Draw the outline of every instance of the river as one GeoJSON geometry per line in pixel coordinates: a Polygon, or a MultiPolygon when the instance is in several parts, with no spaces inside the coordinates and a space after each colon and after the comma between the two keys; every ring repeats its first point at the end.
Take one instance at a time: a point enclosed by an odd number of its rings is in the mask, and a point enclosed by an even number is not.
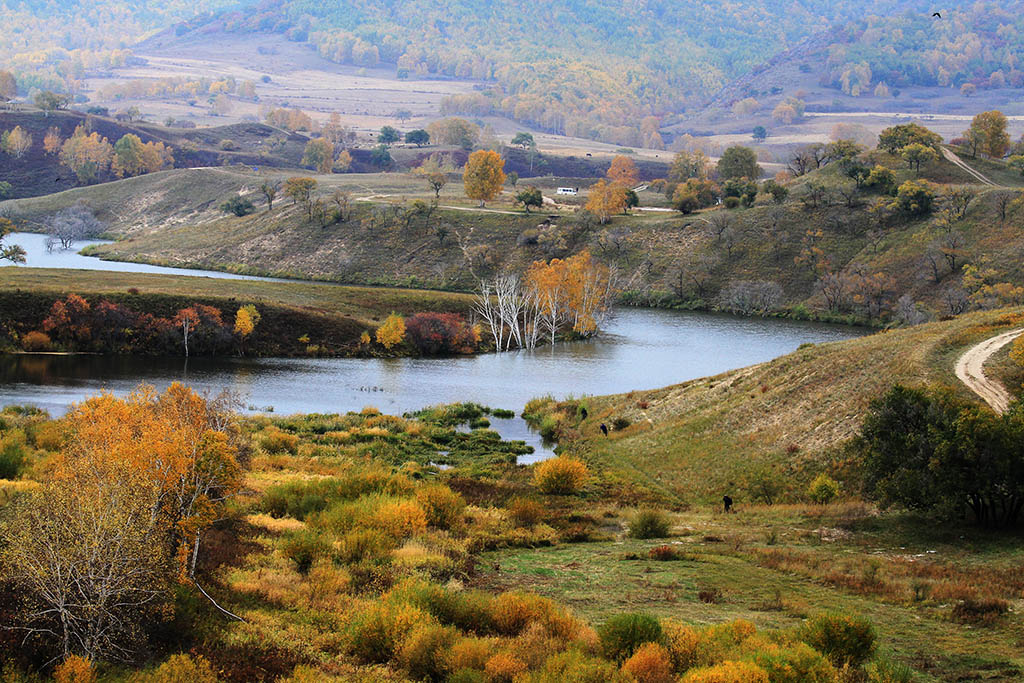
{"type": "MultiPolygon", "coordinates": [[[[398,414],[434,404],[470,401],[519,412],[529,399],[550,394],[556,397],[608,394],[656,388],[773,359],[807,342],[819,343],[857,337],[866,331],[844,326],[666,310],[617,308],[599,338],[533,350],[450,358],[347,359],[149,358],[89,356],[21,355],[0,356],[0,405],[32,404],[59,415],[72,403],[103,390],[124,394],[143,381],[161,388],[174,381],[185,382],[200,391],[215,393],[225,388],[237,393],[251,410],[278,414],[347,412],[371,405],[386,413],[398,414]]],[[[68,253],[45,255],[40,239],[37,246],[13,234],[7,243],[21,244],[29,253],[29,266],[54,258],[74,265],[53,266],[152,272],[152,266],[104,261],[68,253]]],[[[528,463],[551,453],[519,417],[507,420],[492,419],[493,427],[508,439],[523,439],[537,450],[519,461],[528,463]]]]}

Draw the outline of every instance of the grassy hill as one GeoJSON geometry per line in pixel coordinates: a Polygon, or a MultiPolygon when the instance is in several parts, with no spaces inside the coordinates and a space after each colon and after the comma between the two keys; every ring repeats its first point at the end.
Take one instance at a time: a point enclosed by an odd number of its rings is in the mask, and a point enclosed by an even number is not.
{"type": "MultiPolygon", "coordinates": [[[[69,138],[78,126],[83,125],[114,143],[126,134],[134,134],[144,142],[161,142],[173,149],[175,166],[181,168],[216,166],[235,164],[277,167],[297,167],[308,138],[263,124],[243,123],[214,127],[190,129],[172,128],[145,122],[124,122],[101,116],[92,116],[76,111],[59,111],[44,113],[27,106],[13,111],[0,111],[0,131],[7,131],[19,126],[32,136],[32,148],[19,160],[8,154],[0,154],[0,176],[12,185],[13,198],[39,196],[76,187],[78,183],[74,174],[61,164],[57,155],[44,152],[43,141],[48,130],[55,128],[63,139],[69,138]],[[229,150],[221,146],[224,140],[233,142],[229,150]]],[[[115,176],[108,174],[101,181],[113,180],[115,176]]]]}
{"type": "MultiPolygon", "coordinates": [[[[920,308],[924,317],[942,317],[972,306],[1015,303],[1013,286],[1024,285],[1019,256],[1024,244],[1020,226],[1024,210],[1017,198],[1024,178],[999,161],[966,160],[1002,187],[987,186],[945,159],[921,168],[920,179],[935,183],[933,211],[916,217],[891,208],[892,198],[865,188],[858,190],[834,163],[792,181],[788,199],[779,205],[763,194],[750,209],[715,208],[686,216],[666,210],[666,197],[649,189],[640,193],[641,204],[658,210],[614,217],[603,225],[573,211],[585,202],[587,179],[534,178],[550,198],[558,185],[571,182],[585,188],[580,196],[530,216],[514,205],[512,187],[481,212],[465,197],[457,174],[452,174],[435,211],[414,203],[434,198],[424,181],[407,173],[317,175],[321,197],[342,189],[354,201],[347,221],[323,227],[286,199],[267,211],[256,189],[268,174],[238,167],[171,171],[4,204],[27,230],[57,209],[84,200],[122,241],[94,249],[94,253],[108,258],[363,284],[471,290],[480,278],[507,268],[521,270],[534,260],[562,257],[586,249],[618,270],[624,300],[636,304],[753,311],[730,295],[739,282],[768,282],[781,288],[781,296],[766,311],[882,324],[920,308]],[[965,264],[986,270],[986,284],[1011,283],[1003,299],[991,301],[963,278],[965,264]],[[235,193],[251,198],[260,209],[245,218],[224,215],[217,207],[235,193]],[[830,273],[842,279],[842,295],[830,303],[823,294],[821,277],[830,273]],[[955,211],[949,192],[967,191],[971,198],[962,215],[955,211]]],[[[864,155],[865,162],[892,168],[898,184],[918,177],[902,160],[874,150],[864,155]]]]}
{"type": "Polygon", "coordinates": [[[786,496],[799,498],[810,479],[823,470],[841,477],[848,463],[842,447],[857,431],[869,403],[896,383],[918,386],[933,383],[954,386],[966,396],[974,396],[953,377],[954,360],[970,345],[1024,322],[1022,309],[970,313],[953,320],[871,335],[857,339],[802,347],[798,351],[766,363],[657,390],[602,397],[591,397],[559,404],[542,399],[526,407],[536,423],[562,435],[563,448],[598,465],[607,476],[608,489],[626,488],[639,498],[655,498],[675,505],[712,504],[725,493],[744,503],[753,500],[748,484],[753,473],[772,468],[785,479],[786,496]],[[600,424],[615,426],[607,438],[600,435],[600,424]],[[576,406],[587,406],[588,418],[581,421],[576,406]]]}

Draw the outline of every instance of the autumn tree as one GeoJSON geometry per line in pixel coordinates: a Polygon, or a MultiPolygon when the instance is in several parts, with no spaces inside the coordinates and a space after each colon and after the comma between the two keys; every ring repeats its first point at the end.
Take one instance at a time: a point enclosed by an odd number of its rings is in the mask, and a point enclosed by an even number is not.
{"type": "Polygon", "coordinates": [[[405,339],[406,329],[404,318],[400,315],[396,313],[392,313],[387,317],[382,325],[377,328],[375,335],[377,343],[381,344],[384,348],[388,350],[401,343],[405,339]]]}
{"type": "Polygon", "coordinates": [[[636,185],[639,181],[639,172],[634,161],[625,155],[617,155],[612,161],[606,176],[611,182],[621,184],[630,187],[636,185]]]}
{"type": "Polygon", "coordinates": [[[894,126],[883,130],[878,136],[878,147],[892,154],[896,154],[909,144],[917,143],[933,149],[939,151],[942,140],[941,136],[926,128],[916,123],[909,123],[894,126]]]}
{"type": "Polygon", "coordinates": [[[919,173],[921,165],[937,160],[939,156],[937,152],[932,148],[919,143],[912,143],[901,148],[900,155],[916,173],[919,173]]]}
{"type": "Polygon", "coordinates": [[[71,438],[50,462],[41,492],[19,499],[14,524],[3,527],[0,545],[5,573],[23,592],[25,608],[17,625],[30,633],[49,635],[59,658],[74,654],[90,658],[128,659],[135,652],[148,619],[171,604],[173,583],[193,582],[204,531],[220,516],[224,501],[240,489],[234,418],[221,401],[208,401],[176,382],[162,394],[143,386],[124,399],[106,393],[75,406],[63,420],[71,438]]]}
{"type": "Polygon", "coordinates": [[[492,200],[500,194],[505,182],[504,159],[496,152],[489,150],[478,150],[470,155],[463,174],[464,191],[468,198],[479,201],[479,206],[483,207],[487,201],[492,200]]]}
{"type": "Polygon", "coordinates": [[[34,102],[37,107],[42,110],[48,115],[51,111],[59,110],[67,108],[71,101],[70,95],[60,94],[47,90],[38,93],[34,98],[34,102]]]}
{"type": "Polygon", "coordinates": [[[463,149],[472,149],[479,139],[480,135],[479,127],[471,122],[461,118],[451,117],[431,123],[427,128],[430,137],[436,144],[457,146],[463,149]]]}
{"type": "Polygon", "coordinates": [[[721,190],[717,184],[710,180],[697,178],[691,178],[677,186],[671,198],[673,207],[682,213],[687,214],[712,205],[721,197],[721,190]]]}
{"type": "Polygon", "coordinates": [[[261,319],[261,315],[254,305],[248,304],[239,308],[236,313],[233,329],[235,335],[239,338],[241,355],[245,340],[254,332],[261,319]]]}
{"type": "Polygon", "coordinates": [[[50,127],[44,137],[44,150],[47,154],[56,155],[59,153],[63,144],[63,138],[61,137],[59,129],[55,127],[50,127]]]}
{"type": "Polygon", "coordinates": [[[693,152],[681,151],[674,156],[667,178],[672,183],[681,183],[691,178],[698,178],[703,179],[707,177],[708,159],[700,150],[693,152]]]}
{"type": "Polygon", "coordinates": [[[335,170],[340,173],[348,172],[351,168],[353,163],[353,158],[351,154],[348,150],[342,150],[337,156],[335,163],[335,170]]]}
{"type": "Polygon", "coordinates": [[[21,159],[31,148],[33,141],[32,136],[19,126],[15,126],[14,128],[3,133],[0,137],[0,147],[2,147],[3,151],[17,159],[21,159]]]}
{"type": "Polygon", "coordinates": [[[0,102],[7,102],[17,96],[17,83],[15,77],[10,71],[4,70],[0,70],[0,102]]]}
{"type": "Polygon", "coordinates": [[[431,158],[426,161],[417,168],[414,172],[425,180],[430,188],[435,194],[435,199],[439,198],[440,192],[447,183],[448,179],[447,175],[440,167],[437,161],[431,158]]]}
{"type": "Polygon", "coordinates": [[[140,138],[133,134],[125,134],[114,144],[111,168],[115,175],[120,178],[140,175],[146,172],[143,156],[143,144],[140,138]]]}
{"type": "Polygon", "coordinates": [[[613,215],[624,212],[627,206],[627,188],[620,184],[613,182],[609,183],[602,179],[589,188],[587,201],[585,206],[586,210],[598,218],[599,222],[603,224],[608,222],[613,215]]]}
{"type": "Polygon", "coordinates": [[[719,176],[724,179],[733,178],[747,178],[755,181],[763,172],[757,161],[757,154],[753,149],[741,146],[733,146],[724,151],[717,165],[719,176]]]}
{"type": "Polygon", "coordinates": [[[301,204],[306,208],[307,216],[312,219],[312,195],[317,186],[317,182],[313,178],[305,177],[290,177],[285,182],[283,192],[285,196],[291,198],[294,204],[301,204]]]}
{"type": "Polygon", "coordinates": [[[103,175],[109,170],[113,154],[113,148],[107,139],[94,132],[87,135],[83,126],[78,126],[71,138],[70,137],[61,148],[60,161],[71,170],[81,183],[91,183],[103,175]]]}
{"type": "Polygon", "coordinates": [[[1000,111],[994,110],[977,114],[973,119],[970,127],[964,134],[967,139],[976,141],[978,150],[992,158],[999,159],[1003,157],[1010,145],[1011,139],[1007,131],[1007,118],[1000,111]]]}
{"type": "Polygon", "coordinates": [[[306,146],[304,152],[301,162],[304,166],[310,166],[316,169],[320,174],[330,174],[333,168],[335,151],[334,147],[329,141],[323,138],[316,138],[309,141],[306,146]]]}
{"type": "Polygon", "coordinates": [[[538,208],[543,207],[543,197],[541,191],[533,185],[516,194],[516,203],[522,204],[527,214],[530,214],[530,206],[538,208]]]}

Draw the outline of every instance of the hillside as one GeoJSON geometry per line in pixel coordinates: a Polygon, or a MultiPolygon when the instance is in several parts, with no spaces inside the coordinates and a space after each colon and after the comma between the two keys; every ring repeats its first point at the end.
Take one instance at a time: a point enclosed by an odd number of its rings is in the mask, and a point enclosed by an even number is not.
{"type": "MultiPolygon", "coordinates": [[[[892,198],[866,187],[858,189],[832,164],[794,180],[782,205],[762,193],[750,209],[712,209],[685,216],[668,210],[664,196],[649,189],[640,192],[641,205],[654,209],[616,217],[603,225],[574,210],[586,201],[586,194],[530,216],[514,205],[511,187],[482,212],[464,197],[459,177],[452,173],[435,210],[427,203],[434,197],[421,178],[401,173],[317,176],[319,196],[327,198],[337,189],[348,193],[352,209],[347,220],[323,227],[289,200],[278,200],[270,212],[256,190],[266,176],[243,168],[170,171],[3,205],[26,229],[60,208],[84,200],[108,226],[111,235],[130,238],[93,250],[102,257],[353,283],[469,290],[480,280],[503,269],[521,270],[535,260],[561,257],[586,249],[618,270],[624,300],[637,304],[728,309],[743,313],[776,312],[883,324],[890,320],[951,315],[973,307],[1013,304],[1024,279],[1020,266],[1022,208],[1017,198],[1024,178],[1000,162],[966,159],[1002,187],[982,185],[968,172],[944,159],[922,167],[921,178],[936,183],[934,205],[928,214],[913,215],[891,208],[892,198]],[[760,308],[734,292],[741,282],[775,283],[781,291],[760,308]],[[243,219],[225,215],[217,207],[237,192],[251,199],[260,209],[243,219]],[[954,207],[953,193],[962,191],[966,204],[954,207]],[[980,269],[965,281],[967,265],[980,269]]],[[[866,163],[891,167],[897,184],[916,178],[905,162],[877,150],[862,155],[866,163]]],[[[585,187],[592,181],[545,178],[535,180],[549,198],[563,182],[585,187]]]]}
{"type": "MultiPolygon", "coordinates": [[[[57,111],[45,113],[27,107],[17,111],[0,111],[0,131],[8,131],[19,126],[32,137],[32,146],[22,158],[0,153],[0,174],[12,187],[11,196],[15,198],[43,195],[75,187],[80,184],[73,173],[60,163],[58,155],[47,153],[44,148],[44,138],[49,130],[55,129],[64,141],[71,136],[77,127],[84,126],[114,144],[125,134],[137,135],[143,143],[160,142],[173,149],[174,165],[180,168],[204,167],[237,164],[279,167],[296,167],[299,163],[308,138],[263,124],[245,123],[194,129],[171,128],[144,122],[122,122],[103,116],[94,116],[75,111],[57,111]]],[[[99,177],[100,182],[114,180],[114,175],[108,172],[99,177]]]]}
{"type": "Polygon", "coordinates": [[[798,495],[818,471],[827,470],[838,476],[848,475],[843,446],[858,430],[869,403],[897,382],[916,387],[935,382],[953,387],[964,396],[977,400],[953,375],[954,363],[964,349],[984,339],[1024,323],[1022,309],[973,313],[952,320],[882,333],[847,341],[808,346],[770,362],[666,388],[605,397],[589,397],[559,405],[542,398],[526,408],[537,424],[562,435],[561,443],[568,453],[577,454],[609,470],[609,485],[633,485],[636,495],[683,504],[713,503],[726,493],[740,500],[750,500],[749,483],[755,473],[772,469],[784,478],[786,495],[798,495]],[[606,439],[597,429],[602,422],[610,426],[620,421],[606,439]],[[581,422],[575,405],[586,405],[589,416],[581,422]]]}

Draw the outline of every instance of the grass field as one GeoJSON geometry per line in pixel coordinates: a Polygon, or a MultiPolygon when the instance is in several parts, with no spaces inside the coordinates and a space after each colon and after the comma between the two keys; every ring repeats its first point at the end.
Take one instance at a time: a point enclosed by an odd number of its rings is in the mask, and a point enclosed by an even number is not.
{"type": "Polygon", "coordinates": [[[674,506],[714,503],[727,493],[737,500],[750,500],[748,481],[753,473],[766,469],[778,472],[786,480],[789,493],[799,495],[812,477],[823,469],[843,470],[844,462],[843,443],[855,434],[869,402],[898,382],[915,386],[931,383],[947,384],[968,395],[952,375],[955,358],[969,345],[1022,322],[1020,309],[1013,311],[973,313],[954,320],[881,333],[848,341],[808,346],[767,363],[658,390],[578,400],[588,409],[588,418],[580,421],[575,401],[559,405],[544,399],[526,408],[540,427],[562,434],[562,448],[598,465],[607,475],[607,487],[631,487],[638,500],[654,500],[674,506]],[[610,426],[621,420],[606,439],[598,430],[602,422],[610,426]]]}

